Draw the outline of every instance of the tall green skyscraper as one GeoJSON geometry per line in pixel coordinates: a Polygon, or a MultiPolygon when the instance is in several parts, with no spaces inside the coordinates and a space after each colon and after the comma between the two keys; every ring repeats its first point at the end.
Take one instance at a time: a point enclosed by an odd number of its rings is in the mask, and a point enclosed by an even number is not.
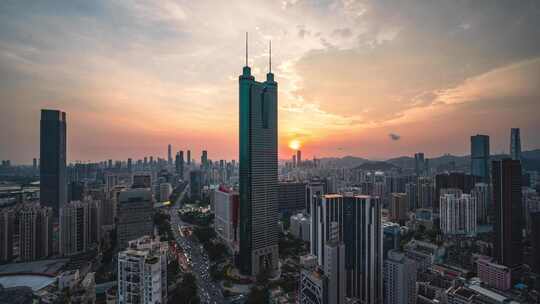
{"type": "Polygon", "coordinates": [[[278,267],[278,191],[277,106],[277,84],[271,71],[271,66],[265,82],[257,82],[251,74],[251,70],[247,61],[247,34],[246,37],[246,65],[239,79],[239,98],[240,120],[239,124],[240,196],[240,249],[239,268],[243,274],[256,276],[262,271],[274,272],[278,267]]]}

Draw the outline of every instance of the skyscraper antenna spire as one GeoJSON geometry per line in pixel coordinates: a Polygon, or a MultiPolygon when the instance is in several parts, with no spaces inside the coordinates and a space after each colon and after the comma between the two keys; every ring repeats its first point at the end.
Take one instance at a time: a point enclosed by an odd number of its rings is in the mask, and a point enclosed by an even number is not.
{"type": "Polygon", "coordinates": [[[271,59],[271,39],[269,42],[269,73],[273,72],[272,71],[271,69],[272,65],[271,62],[272,64],[271,59]]]}
{"type": "Polygon", "coordinates": [[[248,32],[246,32],[246,66],[248,66],[248,32]]]}

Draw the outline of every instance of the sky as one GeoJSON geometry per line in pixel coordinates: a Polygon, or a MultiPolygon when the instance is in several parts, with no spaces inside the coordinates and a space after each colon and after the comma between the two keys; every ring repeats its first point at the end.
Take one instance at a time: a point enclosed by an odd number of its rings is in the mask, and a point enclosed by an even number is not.
{"type": "Polygon", "coordinates": [[[55,1],[0,1],[0,159],[9,159],[16,163],[30,163],[33,157],[39,157],[39,120],[42,107],[67,111],[69,162],[166,156],[167,144],[172,144],[174,151],[191,149],[195,158],[200,158],[200,150],[207,149],[211,159],[237,159],[238,141],[238,78],[245,63],[245,32],[249,32],[249,63],[256,78],[263,80],[268,69],[268,41],[272,40],[272,70],[279,85],[279,158],[289,158],[293,152],[288,146],[293,139],[300,142],[304,158],[353,155],[376,160],[422,152],[431,157],[446,153],[469,154],[471,134],[490,135],[492,153],[508,152],[510,127],[521,127],[523,151],[540,147],[540,2],[536,0],[457,0],[453,1],[389,0],[179,1],[55,1]]]}

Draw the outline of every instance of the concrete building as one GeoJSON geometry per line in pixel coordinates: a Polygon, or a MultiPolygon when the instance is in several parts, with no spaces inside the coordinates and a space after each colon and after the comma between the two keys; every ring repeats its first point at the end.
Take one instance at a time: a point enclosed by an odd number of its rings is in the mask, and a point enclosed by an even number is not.
{"type": "Polygon", "coordinates": [[[305,210],[306,206],[307,184],[302,182],[280,182],[278,186],[278,209],[280,213],[285,214],[291,214],[295,212],[300,212],[305,210]]]}
{"type": "Polygon", "coordinates": [[[159,187],[159,197],[161,202],[169,201],[170,196],[172,193],[173,189],[171,184],[169,183],[161,183],[159,187]]]}
{"type": "Polygon", "coordinates": [[[496,288],[500,290],[507,290],[511,288],[511,269],[503,265],[498,264],[492,261],[492,258],[488,257],[481,257],[476,261],[477,267],[477,273],[480,280],[489,286],[496,288]]]}
{"type": "Polygon", "coordinates": [[[291,234],[295,236],[298,239],[308,242],[310,241],[310,221],[309,217],[307,217],[300,213],[301,214],[292,215],[290,218],[290,230],[291,234]]]}
{"type": "Polygon", "coordinates": [[[476,183],[474,188],[471,192],[471,196],[473,197],[476,202],[477,206],[477,223],[482,224],[488,224],[492,208],[492,205],[490,199],[490,189],[489,184],[485,183],[476,183]]]}
{"type": "Polygon", "coordinates": [[[219,237],[225,242],[232,252],[238,252],[238,247],[239,233],[238,229],[239,223],[239,197],[237,193],[222,186],[218,189],[214,190],[214,207],[215,213],[214,228],[217,235],[219,237]]]}
{"type": "Polygon", "coordinates": [[[267,269],[271,272],[277,271],[279,258],[278,239],[278,140],[277,132],[278,122],[278,84],[274,80],[274,74],[269,71],[264,82],[258,82],[251,74],[251,69],[247,64],[246,57],[246,65],[243,69],[243,73],[239,77],[239,107],[240,111],[239,128],[239,153],[240,231],[240,273],[256,276],[261,270],[267,269]]]}
{"type": "Polygon", "coordinates": [[[414,261],[406,257],[404,253],[397,250],[390,250],[387,258],[384,263],[384,304],[415,304],[417,299],[416,286],[416,266],[414,261]]]}
{"type": "Polygon", "coordinates": [[[475,197],[467,194],[456,195],[454,194],[442,194],[440,200],[440,227],[443,234],[448,235],[458,235],[475,236],[477,232],[477,206],[475,197]]]}
{"type": "Polygon", "coordinates": [[[490,147],[489,136],[485,135],[476,135],[471,137],[471,175],[479,177],[484,183],[489,183],[489,169],[490,147]]]}
{"type": "Polygon", "coordinates": [[[407,202],[407,193],[391,193],[390,202],[390,219],[403,225],[408,218],[407,215],[409,209],[407,202]]]}
{"type": "Polygon", "coordinates": [[[118,255],[118,304],[142,304],[167,303],[167,245],[147,236],[129,242],[128,249],[121,251],[118,255]]]}
{"type": "Polygon", "coordinates": [[[325,246],[325,252],[324,273],[327,279],[328,292],[327,293],[327,300],[329,304],[344,304],[345,302],[346,288],[347,286],[345,264],[346,263],[345,256],[345,246],[343,242],[339,241],[338,237],[340,228],[336,222],[331,223],[329,242],[328,241],[325,246]]]}
{"type": "Polygon", "coordinates": [[[119,193],[118,204],[117,240],[120,248],[125,248],[129,241],[139,238],[146,235],[153,235],[153,215],[154,215],[152,194],[150,189],[141,188],[139,189],[128,189],[119,193]]]}
{"type": "Polygon", "coordinates": [[[415,183],[410,182],[405,184],[405,191],[407,198],[408,211],[413,211],[418,208],[417,189],[417,184],[415,183]]]}
{"type": "Polygon", "coordinates": [[[311,181],[307,184],[306,191],[306,200],[305,204],[306,214],[309,215],[311,214],[311,206],[313,201],[322,195],[326,194],[325,187],[325,183],[322,181],[311,181]]]}
{"type": "Polygon", "coordinates": [[[42,207],[34,205],[28,205],[19,210],[17,214],[18,219],[19,241],[19,256],[22,261],[31,261],[48,257],[53,254],[53,240],[52,236],[53,232],[53,211],[51,207],[42,207]]]}
{"type": "Polygon", "coordinates": [[[79,254],[85,252],[89,249],[90,243],[89,207],[87,203],[79,201],[73,201],[60,208],[60,215],[59,219],[60,225],[60,236],[59,251],[62,256],[69,256],[79,254]]]}
{"type": "Polygon", "coordinates": [[[8,208],[2,208],[0,211],[0,263],[5,263],[11,261],[13,257],[13,236],[15,233],[15,215],[14,211],[8,208]]]}

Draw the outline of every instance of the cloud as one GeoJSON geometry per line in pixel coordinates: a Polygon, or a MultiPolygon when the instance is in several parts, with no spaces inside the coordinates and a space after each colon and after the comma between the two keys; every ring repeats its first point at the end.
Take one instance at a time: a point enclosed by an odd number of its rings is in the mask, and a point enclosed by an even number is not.
{"type": "Polygon", "coordinates": [[[397,134],[393,133],[389,133],[388,135],[389,137],[392,141],[396,141],[400,140],[401,136],[397,134]]]}
{"type": "Polygon", "coordinates": [[[352,30],[349,28],[336,28],[332,33],[333,36],[337,36],[341,38],[348,38],[352,36],[352,30]]]}

